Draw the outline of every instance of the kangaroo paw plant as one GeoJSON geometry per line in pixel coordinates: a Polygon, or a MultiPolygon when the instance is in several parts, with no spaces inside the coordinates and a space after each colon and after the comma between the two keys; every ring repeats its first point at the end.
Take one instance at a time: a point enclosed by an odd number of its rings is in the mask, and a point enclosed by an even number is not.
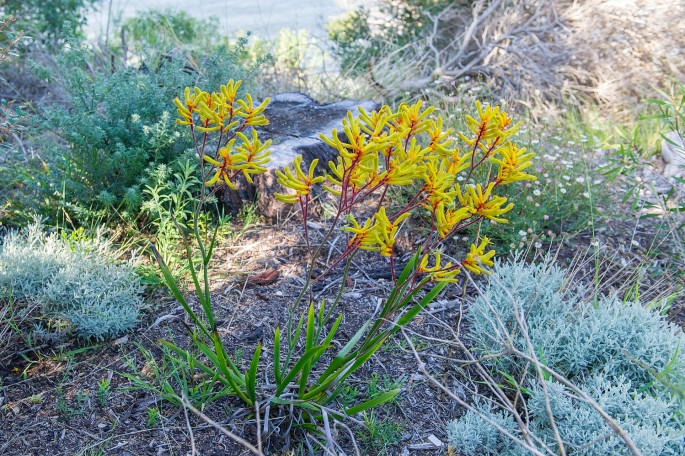
{"type": "Polygon", "coordinates": [[[310,255],[305,284],[290,309],[286,328],[275,328],[272,347],[256,346],[248,368],[243,372],[230,357],[218,331],[213,310],[207,271],[216,241],[216,231],[206,246],[196,224],[205,201],[222,186],[235,187],[235,179],[241,175],[251,182],[254,175],[266,172],[270,141],[260,142],[258,128],[269,123],[264,113],[268,99],[255,106],[250,94],[238,97],[240,82],[230,81],[216,93],[186,88],[184,100],[174,99],[180,118],[176,121],[192,132],[204,187],[196,203],[194,234],[203,261],[194,265],[190,242],[186,243],[190,271],[202,313],[192,308],[160,256],[156,256],[169,288],[191,318],[189,333],[198,356],[168,341],[160,342],[182,359],[186,359],[244,403],[246,413],[254,413],[265,437],[277,429],[298,430],[323,437],[333,448],[330,425],[393,399],[400,392],[397,388],[351,407],[338,407],[335,400],[349,378],[369,360],[389,338],[407,324],[465,269],[475,274],[485,273],[493,263],[494,250],[488,250],[489,240],[484,236],[471,245],[463,258],[444,260],[443,246],[456,232],[485,219],[501,224],[514,205],[496,193],[502,186],[536,178],[526,172],[533,156],[511,141],[519,126],[498,107],[477,105],[475,117],[467,116],[468,131],[456,134],[444,128],[442,118],[433,115],[434,107],[424,107],[420,101],[412,105],[402,104],[396,111],[387,106],[369,113],[361,109],[356,117],[350,111],[343,121],[344,132],[333,131],[322,139],[339,153],[336,159],[328,163],[329,173],[317,176],[317,159],[303,169],[303,158],[299,155],[291,166],[275,173],[285,192],[274,195],[282,202],[299,205],[310,255]],[[344,315],[336,313],[352,258],[361,250],[375,252],[388,259],[393,273],[392,288],[377,315],[362,325],[348,341],[335,340],[344,315]],[[307,228],[314,186],[320,186],[333,197],[336,211],[320,245],[313,246],[307,228]],[[398,232],[410,220],[425,227],[428,234],[399,274],[395,275],[394,243],[398,232]],[[345,269],[341,287],[334,299],[315,304],[311,286],[338,266],[345,269]],[[314,266],[335,231],[342,230],[347,243],[339,257],[328,260],[324,272],[314,277],[314,266]],[[391,204],[390,190],[396,187],[411,189],[412,194],[403,207],[391,204]],[[304,300],[306,311],[298,320],[292,314],[304,300]],[[361,215],[369,208],[375,208],[368,218],[361,215]]]}

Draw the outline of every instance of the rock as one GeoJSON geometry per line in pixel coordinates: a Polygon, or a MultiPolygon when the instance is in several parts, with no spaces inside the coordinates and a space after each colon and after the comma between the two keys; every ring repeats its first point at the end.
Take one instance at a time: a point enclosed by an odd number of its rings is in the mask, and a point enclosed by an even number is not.
{"type": "Polygon", "coordinates": [[[282,191],[274,171],[281,170],[290,164],[299,153],[303,156],[303,167],[308,166],[310,162],[318,157],[319,161],[317,169],[320,174],[326,171],[328,161],[333,159],[337,152],[323,142],[318,136],[322,133],[329,135],[334,128],[338,130],[342,137],[342,120],[350,110],[356,116],[360,106],[369,111],[380,108],[377,103],[369,100],[359,101],[344,101],[322,105],[302,93],[281,93],[273,96],[265,112],[270,124],[259,129],[261,141],[269,139],[273,141],[271,148],[271,161],[266,165],[268,172],[255,177],[252,186],[245,181],[238,182],[238,190],[231,190],[225,187],[220,193],[220,199],[231,211],[235,211],[245,202],[256,201],[260,213],[270,222],[275,222],[284,217],[290,210],[290,206],[282,204],[273,197],[273,193],[282,191]]]}
{"type": "Polygon", "coordinates": [[[666,165],[663,172],[666,177],[679,176],[683,175],[683,167],[685,167],[685,146],[682,137],[676,132],[668,132],[662,141],[662,157],[666,165]]]}

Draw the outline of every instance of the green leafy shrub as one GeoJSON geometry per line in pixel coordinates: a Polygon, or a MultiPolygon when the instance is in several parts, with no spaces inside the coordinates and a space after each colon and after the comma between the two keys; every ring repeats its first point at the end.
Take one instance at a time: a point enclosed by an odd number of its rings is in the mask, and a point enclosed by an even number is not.
{"type": "Polygon", "coordinates": [[[20,1],[12,1],[0,3],[0,15],[12,15],[18,18],[17,29],[25,30],[30,37],[26,39],[29,43],[55,46],[74,38],[82,38],[82,28],[86,21],[86,11],[100,0],[24,0],[20,1]]]}
{"type": "Polygon", "coordinates": [[[55,132],[60,139],[45,147],[50,166],[50,182],[42,192],[51,197],[54,204],[64,204],[77,219],[85,211],[114,207],[134,215],[140,208],[146,174],[160,164],[169,164],[193,146],[190,136],[186,131],[178,131],[168,110],[168,99],[173,98],[186,86],[205,81],[225,80],[236,74],[243,75],[247,72],[237,64],[237,55],[244,44],[243,40],[233,48],[220,47],[216,52],[200,57],[203,70],[197,72],[182,69],[186,63],[184,59],[165,61],[159,68],[146,70],[124,68],[113,71],[109,68],[99,67],[89,51],[79,48],[68,50],[59,56],[57,70],[46,73],[65,89],[66,104],[56,104],[45,109],[33,122],[34,126],[55,132]]]}
{"type": "MultiPolygon", "coordinates": [[[[635,302],[622,302],[611,296],[589,302],[582,299],[581,289],[569,289],[565,272],[548,261],[541,264],[527,266],[515,260],[497,264],[491,281],[470,307],[467,315],[474,352],[480,355],[493,355],[513,347],[513,352],[530,353],[547,366],[574,383],[598,403],[631,437],[643,454],[680,454],[685,448],[683,415],[679,411],[685,376],[685,360],[680,350],[685,340],[681,330],[635,302]]],[[[525,395],[529,429],[553,449],[556,443],[548,415],[541,381],[545,382],[557,427],[569,454],[630,454],[624,442],[589,404],[579,399],[568,387],[546,375],[542,381],[528,361],[514,354],[497,356],[483,363],[493,370],[505,374],[507,378],[527,378],[520,387],[525,395]]],[[[496,449],[505,444],[505,437],[493,440],[493,427],[470,410],[465,416],[449,425],[450,441],[458,450],[465,435],[472,435],[469,446],[464,447],[465,454],[496,454],[496,449]]],[[[487,416],[500,416],[496,421],[509,430],[502,422],[509,412],[494,405],[477,403],[476,408],[487,416]]]]}
{"type": "MultiPolygon", "coordinates": [[[[211,49],[219,44],[221,36],[215,32],[220,28],[217,17],[211,17],[207,19],[198,19],[182,11],[166,11],[148,10],[125,20],[121,26],[126,42],[127,51],[147,62],[159,64],[162,55],[180,47],[197,49],[211,49]]],[[[118,52],[124,49],[116,48],[118,52]]]]}
{"type": "Polygon", "coordinates": [[[48,319],[62,319],[69,322],[80,337],[102,339],[116,336],[131,329],[138,321],[140,309],[143,304],[141,294],[142,288],[131,264],[115,262],[110,244],[99,237],[91,240],[61,236],[55,233],[49,235],[45,233],[41,224],[36,222],[20,232],[16,231],[7,234],[0,249],[0,295],[27,302],[32,306],[38,306],[48,319]]]}
{"type": "MultiPolygon", "coordinates": [[[[593,207],[603,192],[596,191],[601,181],[587,169],[584,156],[586,150],[557,136],[552,138],[544,147],[548,149],[540,154],[535,170],[538,180],[521,187],[516,195],[508,188],[505,196],[518,198],[520,202],[513,211],[511,224],[492,226],[491,237],[498,245],[512,249],[520,249],[527,245],[540,248],[543,243],[562,238],[565,233],[572,235],[589,227],[592,222],[593,207]]],[[[536,140],[528,146],[530,150],[537,151],[541,149],[536,140]]]]}

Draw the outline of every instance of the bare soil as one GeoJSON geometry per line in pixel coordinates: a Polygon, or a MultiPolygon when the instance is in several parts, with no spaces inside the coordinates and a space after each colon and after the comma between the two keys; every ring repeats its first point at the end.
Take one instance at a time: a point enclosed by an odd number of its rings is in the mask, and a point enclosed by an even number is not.
{"type": "MultiPolygon", "coordinates": [[[[143,350],[150,350],[158,361],[162,359],[157,338],[172,340],[183,347],[189,344],[183,309],[160,288],[149,297],[150,308],[135,331],[115,341],[91,343],[71,339],[61,342],[12,347],[0,368],[0,454],[15,455],[179,455],[192,454],[192,444],[200,455],[241,455],[250,453],[191,413],[186,421],[184,410],[147,391],[131,390],[132,383],[122,374],[133,373],[132,363],[144,377],[153,370],[143,350]],[[98,397],[98,382],[111,379],[110,393],[103,399],[98,397]],[[151,409],[159,410],[159,417],[152,417],[151,409]]],[[[281,226],[255,226],[238,240],[224,243],[218,251],[212,272],[215,309],[220,331],[229,352],[235,353],[237,362],[245,368],[258,341],[262,341],[268,353],[276,326],[285,327],[289,307],[299,292],[304,278],[305,250],[301,227],[293,223],[281,226]]],[[[371,383],[398,381],[402,391],[395,402],[375,410],[375,422],[383,425],[389,441],[385,444],[380,436],[371,437],[364,427],[349,423],[362,454],[415,455],[445,455],[446,445],[439,447],[430,442],[436,438],[446,444],[446,424],[464,412],[420,373],[416,358],[400,335],[388,343],[349,383],[360,393],[356,400],[364,398],[371,383]]],[[[654,218],[638,222],[613,218],[592,234],[590,229],[535,251],[528,252],[531,259],[545,251],[556,255],[558,261],[575,271],[575,277],[591,289],[597,273],[601,275],[602,292],[622,292],[639,266],[648,266],[640,281],[641,297],[650,298],[682,284],[683,278],[672,273],[684,269],[663,245],[659,254],[648,248],[664,235],[665,228],[654,218]],[[592,239],[600,239],[600,245],[595,250],[592,239]]],[[[470,376],[449,360],[464,357],[441,341],[453,338],[448,328],[464,328],[460,316],[473,293],[457,284],[451,286],[409,326],[409,334],[429,372],[456,394],[465,395],[463,385],[470,376]]],[[[345,314],[338,337],[344,342],[373,314],[390,289],[389,266],[373,255],[359,255],[355,260],[339,310],[345,314]]],[[[241,412],[241,403],[226,396],[205,406],[204,413],[247,441],[256,443],[254,418],[241,412]]],[[[314,301],[335,297],[342,274],[335,272],[315,288],[314,301]]],[[[264,444],[266,454],[307,454],[305,445],[292,444],[293,453],[283,453],[284,442],[275,436],[264,444]]],[[[348,454],[355,454],[346,430],[336,428],[337,438],[348,454]]],[[[681,324],[685,322],[685,303],[675,302],[670,317],[681,324]]],[[[418,234],[404,238],[399,248],[409,249],[418,234]]],[[[315,225],[310,228],[315,243],[322,235],[315,225]]],[[[295,309],[296,316],[304,309],[295,309]]]]}

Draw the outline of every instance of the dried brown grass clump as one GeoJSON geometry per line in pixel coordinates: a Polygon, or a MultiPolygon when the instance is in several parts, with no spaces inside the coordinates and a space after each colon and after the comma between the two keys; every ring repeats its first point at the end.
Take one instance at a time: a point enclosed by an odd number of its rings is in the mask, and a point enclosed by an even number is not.
{"type": "Polygon", "coordinates": [[[682,80],[685,76],[685,60],[680,49],[685,49],[682,19],[685,15],[685,2],[667,2],[660,0],[478,0],[470,6],[451,6],[434,15],[426,14],[430,21],[421,39],[398,49],[389,49],[385,56],[371,63],[370,77],[386,92],[395,93],[438,85],[447,86],[458,78],[466,76],[484,76],[493,87],[516,95],[538,105],[570,99],[575,102],[593,101],[617,106],[634,103],[651,91],[651,87],[664,84],[673,78],[682,80]]]}

